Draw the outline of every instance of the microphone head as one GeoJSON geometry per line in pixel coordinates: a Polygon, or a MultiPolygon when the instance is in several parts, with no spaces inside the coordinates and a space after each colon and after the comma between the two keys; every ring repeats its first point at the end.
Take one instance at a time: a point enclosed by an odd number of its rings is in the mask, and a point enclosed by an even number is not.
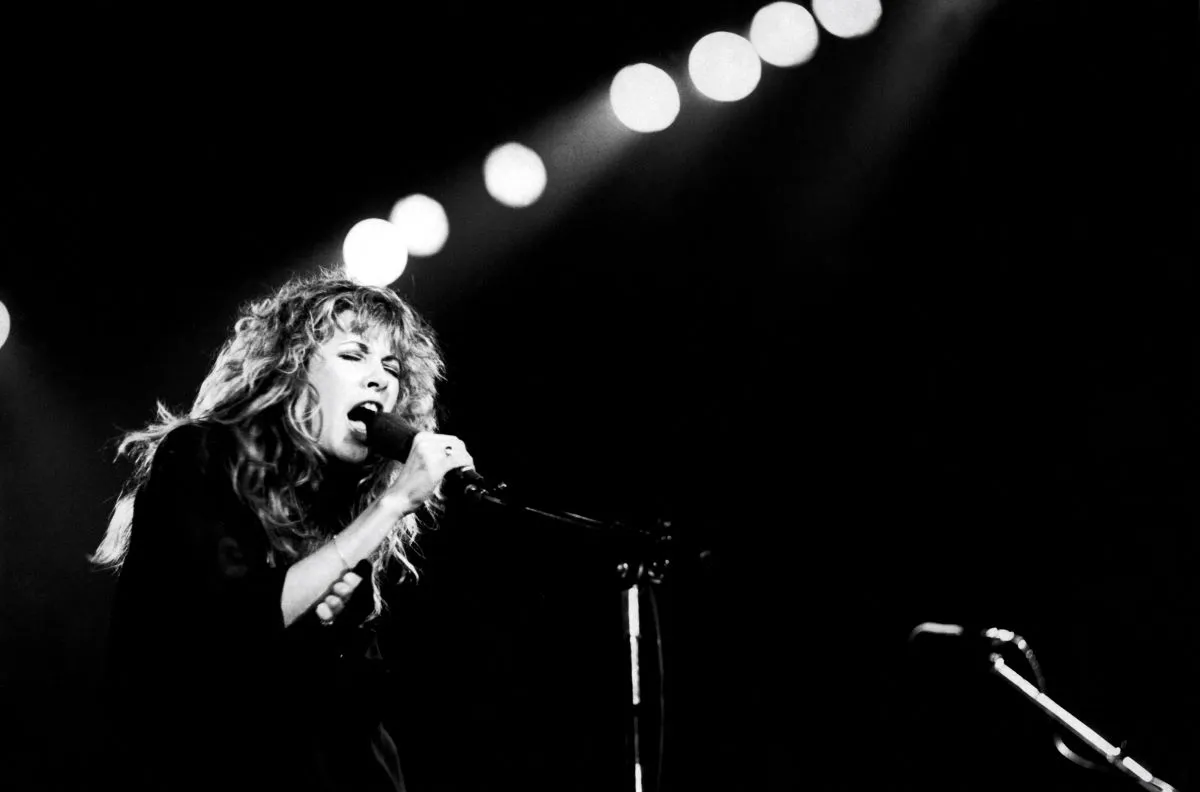
{"type": "MultiPolygon", "coordinates": [[[[393,414],[376,412],[359,405],[350,410],[347,416],[352,420],[361,421],[366,429],[366,442],[369,449],[382,456],[402,462],[407,460],[417,430],[393,414]]],[[[486,494],[492,494],[500,488],[491,487],[473,468],[457,468],[448,472],[445,478],[450,490],[456,493],[464,493],[477,499],[486,494]]]]}
{"type": "Polygon", "coordinates": [[[401,419],[393,414],[376,412],[360,405],[353,408],[348,414],[349,419],[360,421],[365,425],[367,433],[367,445],[373,451],[383,456],[399,461],[406,461],[417,431],[401,419]]]}

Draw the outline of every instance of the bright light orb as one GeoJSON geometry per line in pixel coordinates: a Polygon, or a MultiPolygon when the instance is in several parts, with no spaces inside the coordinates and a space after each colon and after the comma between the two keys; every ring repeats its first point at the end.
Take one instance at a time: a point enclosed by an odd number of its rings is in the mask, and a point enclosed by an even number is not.
{"type": "Polygon", "coordinates": [[[439,202],[425,194],[413,194],[396,202],[390,214],[389,219],[391,223],[402,231],[408,243],[408,254],[422,257],[431,256],[439,252],[447,241],[449,230],[447,214],[439,202]]]}
{"type": "Polygon", "coordinates": [[[647,63],[640,63],[622,68],[613,79],[610,89],[610,101],[613,111],[622,124],[635,132],[648,133],[660,131],[670,126],[678,115],[680,108],[680,97],[674,81],[664,70],[647,63]]]}
{"type": "Polygon", "coordinates": [[[484,178],[487,191],[495,200],[509,207],[522,208],[533,204],[541,195],[547,183],[547,171],[539,155],[531,149],[518,143],[510,142],[497,147],[487,157],[484,164],[484,178]]]}
{"type": "Polygon", "coordinates": [[[386,286],[398,279],[406,267],[408,256],[407,240],[402,230],[387,220],[372,218],[357,222],[346,235],[343,245],[343,257],[347,278],[365,285],[386,286]]]}
{"type": "Polygon", "coordinates": [[[812,7],[816,19],[830,34],[843,38],[854,38],[865,35],[875,29],[881,17],[882,11],[881,0],[813,0],[812,7]]]}
{"type": "Polygon", "coordinates": [[[761,61],[752,44],[744,37],[728,32],[713,32],[701,38],[693,48],[689,56],[688,69],[694,85],[703,94],[717,101],[730,102],[739,100],[750,94],[757,85],[761,76],[761,61]]]}
{"type": "Polygon", "coordinates": [[[805,63],[813,57],[818,45],[818,27],[811,13],[804,7],[794,3],[781,1],[772,3],[760,9],[754,16],[750,30],[750,41],[763,61],[777,67],[788,67],[805,63]]]}
{"type": "Polygon", "coordinates": [[[9,335],[11,324],[11,320],[9,312],[3,302],[0,302],[0,347],[3,347],[9,335]]]}

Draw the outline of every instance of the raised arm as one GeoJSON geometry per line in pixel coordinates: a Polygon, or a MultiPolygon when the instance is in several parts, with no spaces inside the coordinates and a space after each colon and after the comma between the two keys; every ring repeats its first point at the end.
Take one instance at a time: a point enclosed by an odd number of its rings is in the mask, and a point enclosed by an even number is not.
{"type": "Polygon", "coordinates": [[[449,470],[474,464],[462,442],[454,436],[423,432],[416,435],[408,457],[392,486],[328,543],[288,568],[281,596],[281,607],[284,625],[291,625],[310,609],[321,604],[335,608],[341,594],[333,589],[361,561],[369,557],[395,527],[398,521],[430,497],[449,470]]]}

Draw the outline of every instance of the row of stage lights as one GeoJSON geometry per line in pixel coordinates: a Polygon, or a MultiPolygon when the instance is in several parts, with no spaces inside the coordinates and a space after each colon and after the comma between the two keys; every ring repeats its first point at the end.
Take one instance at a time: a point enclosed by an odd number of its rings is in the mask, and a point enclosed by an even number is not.
{"type": "MultiPolygon", "coordinates": [[[[816,54],[820,28],[838,38],[858,38],[875,29],[882,15],[881,0],[811,0],[812,11],[793,2],[774,2],[761,8],[751,20],[748,37],[720,30],[702,37],[691,49],[686,68],[696,91],[717,102],[727,103],[746,98],[760,82],[763,63],[784,69],[807,63],[816,54]]],[[[348,277],[364,283],[385,286],[394,282],[403,273],[409,255],[428,258],[441,250],[449,236],[449,222],[442,204],[425,194],[414,194],[397,202],[387,220],[376,218],[362,220],[350,229],[343,242],[343,259],[348,277]]],[[[676,81],[664,70],[650,63],[638,63],[621,69],[612,80],[608,96],[613,113],[622,124],[637,133],[654,133],[670,127],[682,107],[676,81]]],[[[536,202],[547,185],[547,171],[541,157],[532,149],[514,141],[493,148],[483,164],[484,186],[491,197],[507,207],[524,208],[536,202]]]]}
{"type": "MultiPolygon", "coordinates": [[[[763,62],[781,69],[807,63],[815,54],[819,39],[818,26],[838,38],[857,38],[874,30],[882,14],[881,0],[812,0],[812,11],[792,2],[775,2],[761,8],[752,19],[748,38],[724,30],[703,36],[691,49],[687,69],[695,90],[717,102],[733,102],[749,96],[760,80],[763,62]]],[[[421,193],[397,201],[387,219],[364,219],[353,226],[344,238],[342,253],[347,276],[362,283],[387,286],[402,275],[409,256],[430,257],[441,251],[449,236],[448,216],[439,201],[421,193]]],[[[680,95],[675,82],[666,71],[647,62],[621,68],[612,81],[608,97],[615,117],[625,126],[638,133],[653,133],[670,127],[680,111],[680,95]]],[[[541,157],[529,147],[511,141],[492,150],[483,164],[485,190],[499,203],[517,209],[536,203],[547,185],[547,172],[541,157]]],[[[8,309],[0,302],[0,347],[7,340],[11,324],[8,309]]]]}

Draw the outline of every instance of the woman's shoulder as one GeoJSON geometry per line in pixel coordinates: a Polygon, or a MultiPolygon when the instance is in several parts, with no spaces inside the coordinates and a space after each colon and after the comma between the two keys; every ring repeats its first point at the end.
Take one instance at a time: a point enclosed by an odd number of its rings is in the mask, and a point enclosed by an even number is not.
{"type": "Polygon", "coordinates": [[[238,442],[233,429],[225,425],[209,421],[188,421],[172,428],[160,441],[155,451],[152,466],[152,476],[174,473],[207,474],[219,472],[227,473],[235,459],[238,442]]]}
{"type": "MultiPolygon", "coordinates": [[[[138,488],[134,510],[134,536],[154,537],[179,536],[179,530],[164,531],[151,527],[165,522],[177,527],[183,523],[199,528],[225,522],[244,508],[234,486],[236,436],[231,428],[212,423],[188,422],[173,427],[159,441],[155,449],[147,477],[138,488]]],[[[153,540],[143,540],[143,545],[154,544],[153,540]]]]}

